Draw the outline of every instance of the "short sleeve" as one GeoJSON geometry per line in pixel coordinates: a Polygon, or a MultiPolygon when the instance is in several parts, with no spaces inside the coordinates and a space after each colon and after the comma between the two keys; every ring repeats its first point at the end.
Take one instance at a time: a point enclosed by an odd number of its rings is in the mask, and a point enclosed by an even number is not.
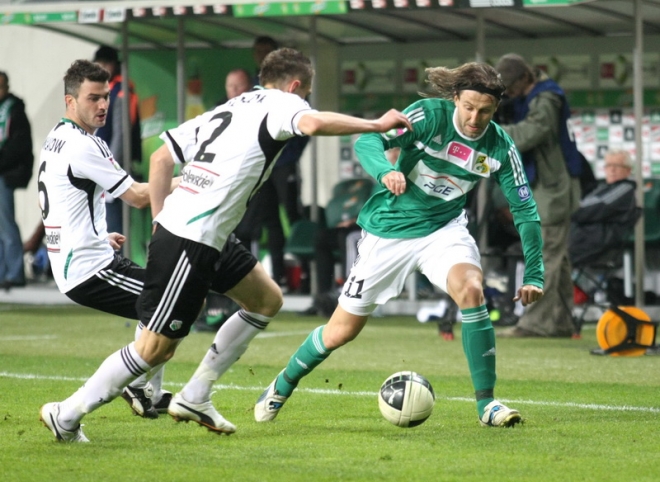
{"type": "Polygon", "coordinates": [[[86,138],[87,142],[70,153],[71,159],[71,170],[74,177],[81,179],[89,179],[110,193],[115,197],[119,197],[131,186],[134,181],[115,160],[106,143],[100,138],[90,136],[86,138]]]}
{"type": "Polygon", "coordinates": [[[206,120],[208,112],[183,123],[177,127],[164,132],[159,136],[166,144],[175,162],[179,164],[184,164],[195,156],[197,148],[197,133],[200,127],[206,120]]]}
{"type": "Polygon", "coordinates": [[[303,136],[304,134],[299,130],[298,125],[300,118],[304,115],[319,112],[311,108],[307,102],[294,94],[284,93],[275,100],[276,105],[269,110],[268,119],[268,130],[273,139],[280,140],[284,140],[296,136],[303,136]]]}

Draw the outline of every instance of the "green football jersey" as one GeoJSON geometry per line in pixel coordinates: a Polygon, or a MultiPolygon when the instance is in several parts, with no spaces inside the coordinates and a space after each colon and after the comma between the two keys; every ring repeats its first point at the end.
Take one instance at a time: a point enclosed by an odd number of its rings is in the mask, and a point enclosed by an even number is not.
{"type": "Polygon", "coordinates": [[[397,197],[384,187],[374,194],[361,210],[357,223],[366,231],[384,238],[408,238],[423,237],[441,228],[461,214],[466,202],[466,195],[483,179],[493,178],[501,187],[508,202],[517,228],[521,236],[526,263],[525,284],[543,285],[542,245],[539,218],[534,200],[525,175],[520,155],[510,137],[493,121],[479,138],[471,139],[461,134],[456,127],[454,118],[455,108],[454,103],[443,99],[431,98],[418,101],[404,110],[413,125],[413,130],[400,129],[383,134],[372,133],[362,135],[355,144],[355,150],[364,169],[379,182],[385,174],[397,169],[406,176],[407,184],[406,191],[397,197]],[[401,152],[394,166],[385,158],[384,150],[400,146],[401,152]]]}

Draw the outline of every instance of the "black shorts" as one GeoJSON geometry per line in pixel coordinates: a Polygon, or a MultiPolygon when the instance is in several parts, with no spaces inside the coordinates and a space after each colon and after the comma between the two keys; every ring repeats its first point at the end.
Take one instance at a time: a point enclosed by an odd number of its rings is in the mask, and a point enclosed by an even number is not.
{"type": "Polygon", "coordinates": [[[113,261],[107,266],[82,283],[65,293],[65,295],[78,304],[112,314],[132,319],[138,319],[136,304],[143,287],[146,273],[145,269],[119,254],[115,254],[113,261]]]}
{"type": "Polygon", "coordinates": [[[231,234],[221,252],[209,246],[174,235],[159,225],[150,243],[144,288],[137,305],[139,320],[152,331],[176,339],[187,336],[203,305],[204,300],[209,290],[224,294],[235,286],[257,265],[257,259],[231,234]]]}

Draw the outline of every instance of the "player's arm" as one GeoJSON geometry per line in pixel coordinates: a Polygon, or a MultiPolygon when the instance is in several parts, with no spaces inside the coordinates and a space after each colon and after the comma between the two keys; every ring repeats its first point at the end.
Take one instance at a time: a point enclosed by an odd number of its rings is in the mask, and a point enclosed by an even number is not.
{"type": "Polygon", "coordinates": [[[159,214],[163,207],[164,201],[167,196],[178,184],[179,177],[173,179],[173,175],[175,162],[166,144],[164,144],[152,154],[150,159],[149,180],[148,188],[151,205],[152,217],[154,218],[159,214]]]}
{"type": "Polygon", "coordinates": [[[380,134],[372,133],[362,134],[354,146],[355,151],[358,158],[365,171],[395,195],[399,195],[406,191],[406,180],[404,174],[396,170],[392,164],[385,155],[385,151],[390,148],[389,143],[380,134]]]}
{"type": "MultiPolygon", "coordinates": [[[[384,133],[367,133],[360,136],[355,144],[354,148],[358,158],[365,171],[396,196],[403,194],[406,189],[406,178],[404,174],[395,168],[396,162],[392,162],[387,158],[386,151],[392,148],[403,148],[414,143],[418,130],[424,131],[424,122],[419,122],[414,132],[412,128],[396,128],[384,133]]],[[[418,105],[414,104],[407,108],[404,114],[407,118],[410,109],[419,109],[418,105]]]]}
{"type": "Polygon", "coordinates": [[[134,182],[120,197],[121,200],[133,207],[141,209],[149,205],[150,202],[149,197],[149,188],[147,183],[134,182]]]}
{"type": "Polygon", "coordinates": [[[542,252],[543,244],[539,215],[532,193],[524,173],[519,153],[512,144],[508,156],[508,162],[504,162],[501,168],[494,177],[500,186],[509,204],[515,226],[520,235],[525,265],[525,270],[523,278],[523,285],[518,291],[514,300],[521,300],[526,305],[538,300],[543,295],[544,277],[544,268],[542,252]]]}
{"type": "Polygon", "coordinates": [[[412,129],[410,122],[404,114],[394,109],[392,109],[378,119],[369,120],[333,112],[311,112],[302,115],[298,121],[298,128],[304,135],[315,136],[346,135],[370,132],[386,132],[395,128],[405,128],[412,129]]]}
{"type": "Polygon", "coordinates": [[[114,250],[119,250],[126,240],[126,236],[122,235],[123,234],[112,232],[114,233],[108,233],[108,237],[107,239],[111,246],[114,250]]]}

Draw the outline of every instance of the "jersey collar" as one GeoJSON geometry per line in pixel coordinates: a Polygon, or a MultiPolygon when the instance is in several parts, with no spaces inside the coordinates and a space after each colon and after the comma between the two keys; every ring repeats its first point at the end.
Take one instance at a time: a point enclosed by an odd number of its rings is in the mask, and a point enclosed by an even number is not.
{"type": "Polygon", "coordinates": [[[84,130],[82,127],[72,120],[67,118],[63,118],[65,117],[61,118],[61,121],[65,123],[70,123],[82,130],[84,130]]]}

